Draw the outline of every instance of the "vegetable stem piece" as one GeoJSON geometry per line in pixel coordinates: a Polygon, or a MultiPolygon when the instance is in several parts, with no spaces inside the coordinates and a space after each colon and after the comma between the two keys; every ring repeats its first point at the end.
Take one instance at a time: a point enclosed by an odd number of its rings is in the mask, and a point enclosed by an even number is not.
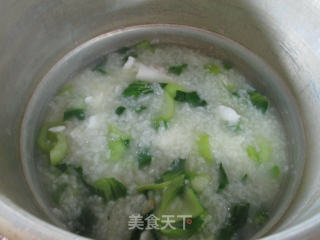
{"type": "Polygon", "coordinates": [[[214,158],[212,152],[211,153],[210,142],[210,137],[208,134],[204,133],[202,135],[201,133],[199,140],[197,141],[198,151],[201,157],[208,163],[212,163],[214,162],[214,158]]]}
{"type": "Polygon", "coordinates": [[[110,152],[110,156],[108,160],[112,162],[117,161],[123,156],[129,146],[130,142],[130,137],[123,134],[122,132],[117,129],[112,125],[110,125],[109,128],[108,137],[110,138],[108,143],[110,152]]]}
{"type": "Polygon", "coordinates": [[[52,149],[50,151],[50,162],[52,165],[56,165],[60,163],[65,157],[67,153],[68,147],[66,136],[61,133],[56,133],[57,142],[56,143],[52,149]]]}

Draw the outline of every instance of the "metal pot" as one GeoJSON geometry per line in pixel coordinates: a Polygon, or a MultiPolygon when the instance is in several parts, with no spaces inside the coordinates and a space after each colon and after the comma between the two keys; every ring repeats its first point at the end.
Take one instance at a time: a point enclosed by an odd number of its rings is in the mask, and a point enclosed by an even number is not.
{"type": "MultiPolygon", "coordinates": [[[[28,171],[25,178],[21,159],[33,158],[28,151],[33,145],[33,136],[27,132],[35,128],[40,111],[31,106],[41,106],[39,99],[48,99],[61,82],[53,83],[50,79],[50,74],[57,72],[69,74],[56,67],[68,66],[67,58],[77,60],[74,69],[82,66],[100,51],[99,44],[85,55],[80,50],[96,41],[115,49],[118,36],[122,36],[117,44],[125,44],[145,36],[149,37],[156,31],[140,27],[113,32],[126,27],[147,24],[167,24],[186,25],[214,32],[228,38],[220,43],[220,53],[243,60],[239,67],[253,66],[260,70],[254,75],[266,80],[262,86],[279,105],[290,137],[290,148],[294,177],[288,178],[289,184],[284,196],[279,199],[283,205],[276,216],[277,223],[264,235],[266,239],[318,239],[320,235],[320,192],[319,179],[320,151],[318,146],[319,140],[320,120],[319,63],[320,51],[317,47],[319,34],[316,27],[320,26],[320,9],[316,2],[311,0],[300,2],[292,0],[279,1],[229,0],[174,1],[166,0],[97,0],[93,2],[84,0],[29,0],[24,2],[13,0],[3,0],[0,4],[0,72],[1,76],[0,103],[1,114],[0,121],[0,232],[10,239],[83,239],[50,224],[51,220],[39,206],[34,197],[35,189],[27,185],[26,177],[30,183],[35,177],[32,170],[28,171]],[[273,82],[266,79],[268,75],[259,64],[260,58],[273,69],[272,79],[281,79],[273,82]],[[229,39],[239,43],[243,52],[249,51],[255,54],[245,55],[235,49],[230,54],[226,54],[232,47],[229,39]],[[79,45],[83,46],[63,58],[66,54],[79,45]],[[300,185],[299,174],[305,165],[300,185]],[[46,87],[51,91],[37,93],[46,87]],[[49,71],[62,58],[61,64],[49,71]],[[95,38],[101,34],[112,31],[112,33],[95,38]],[[23,121],[26,108],[30,99],[30,103],[23,121]],[[107,41],[113,37],[113,45],[107,41]],[[81,44],[91,39],[95,39],[83,45],[81,44]],[[38,85],[36,95],[32,96],[38,85]],[[137,29],[141,32],[138,38],[137,29]],[[294,201],[289,204],[292,196],[294,201]],[[20,137],[22,143],[20,152],[20,137]]],[[[166,33],[188,44],[203,48],[211,43],[219,45],[219,41],[208,32],[187,27],[181,28],[176,26],[158,25],[158,36],[163,39],[166,33]]],[[[33,169],[32,161],[23,160],[25,169],[33,169]]]]}

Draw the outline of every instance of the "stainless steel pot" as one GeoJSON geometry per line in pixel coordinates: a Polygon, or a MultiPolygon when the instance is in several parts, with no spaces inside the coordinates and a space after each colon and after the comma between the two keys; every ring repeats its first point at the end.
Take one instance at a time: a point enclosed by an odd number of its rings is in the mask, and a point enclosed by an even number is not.
{"type": "MultiPolygon", "coordinates": [[[[302,145],[304,141],[298,130],[291,138],[292,144],[291,151],[296,173],[301,170],[304,150],[306,163],[301,183],[293,201],[279,222],[265,235],[265,239],[320,239],[320,170],[319,125],[320,109],[320,73],[319,64],[320,48],[316,47],[319,42],[320,8],[316,1],[307,0],[302,2],[291,0],[276,1],[264,0],[202,0],[198,1],[186,0],[182,1],[158,0],[98,0],[94,1],[84,0],[29,0],[24,2],[16,0],[1,0],[0,5],[0,80],[1,84],[0,95],[0,180],[0,231],[10,239],[83,239],[47,223],[49,219],[37,204],[23,174],[20,152],[20,130],[25,109],[36,87],[51,68],[67,53],[82,43],[104,33],[130,26],[145,24],[176,24],[192,26],[218,33],[239,43],[258,56],[271,66],[282,81],[278,90],[275,84],[267,84],[263,87],[271,87],[273,92],[282,93],[285,87],[291,94],[283,98],[277,93],[273,99],[283,103],[292,97],[297,104],[297,108],[287,104],[290,117],[284,118],[292,132],[300,129],[298,115],[291,112],[298,109],[305,133],[306,141],[305,150],[302,145]]],[[[35,114],[34,123],[31,114],[24,123],[24,129],[33,128],[37,120],[35,114]]],[[[292,178],[291,187],[297,186],[297,178],[292,178]]],[[[32,179],[32,171],[29,171],[28,180],[32,179]]],[[[284,113],[286,104],[281,104],[284,113]]],[[[23,144],[22,153],[26,152],[23,144]]],[[[30,147],[33,141],[30,136],[30,147]]],[[[281,201],[287,201],[285,196],[281,201]]],[[[205,42],[202,37],[199,41],[205,42]]]]}

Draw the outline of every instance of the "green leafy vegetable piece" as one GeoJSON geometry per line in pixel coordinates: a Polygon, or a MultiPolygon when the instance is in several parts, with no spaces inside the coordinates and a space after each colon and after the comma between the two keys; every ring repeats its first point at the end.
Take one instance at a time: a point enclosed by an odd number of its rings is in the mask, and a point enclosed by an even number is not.
{"type": "Polygon", "coordinates": [[[69,84],[64,87],[62,89],[59,93],[58,96],[66,95],[67,94],[71,94],[74,88],[73,85],[69,84]]]}
{"type": "Polygon", "coordinates": [[[139,169],[141,169],[145,167],[150,165],[152,160],[152,155],[150,154],[150,150],[147,148],[144,149],[138,153],[138,161],[139,169]]]}
{"type": "Polygon", "coordinates": [[[169,83],[161,83],[163,82],[159,83],[160,86],[163,90],[167,85],[169,83]]]}
{"type": "Polygon", "coordinates": [[[265,224],[269,219],[269,214],[267,210],[263,208],[261,208],[256,214],[253,220],[254,224],[259,225],[257,226],[261,226],[265,224]]]}
{"type": "Polygon", "coordinates": [[[250,145],[251,146],[247,146],[246,150],[249,157],[251,159],[258,163],[260,163],[260,159],[259,154],[256,149],[255,147],[250,145]]]}
{"type": "Polygon", "coordinates": [[[120,182],[114,178],[102,178],[104,179],[100,179],[95,182],[94,182],[92,186],[96,189],[97,193],[102,197],[103,197],[104,201],[107,202],[113,200],[115,200],[114,201],[127,195],[127,190],[125,186],[120,182]]]}
{"type": "Polygon", "coordinates": [[[176,91],[185,91],[185,89],[181,86],[177,84],[173,83],[167,83],[165,87],[164,88],[165,91],[174,99],[176,95],[176,91]]]}
{"type": "Polygon", "coordinates": [[[212,163],[214,162],[214,158],[212,152],[211,153],[210,142],[210,137],[208,134],[204,133],[202,134],[201,134],[199,139],[197,142],[198,151],[201,157],[208,163],[212,163]]]}
{"type": "Polygon", "coordinates": [[[202,175],[197,175],[191,178],[191,185],[194,190],[198,193],[201,193],[207,186],[209,184],[210,178],[208,175],[204,174],[202,175]]]}
{"type": "Polygon", "coordinates": [[[147,109],[147,107],[142,105],[143,106],[140,106],[137,108],[135,110],[136,113],[140,113],[147,109]]]}
{"type": "Polygon", "coordinates": [[[231,70],[233,67],[232,63],[231,63],[228,61],[223,61],[223,65],[224,69],[229,70],[231,70]]]}
{"type": "Polygon", "coordinates": [[[180,65],[171,66],[168,68],[168,72],[179,76],[185,68],[187,68],[188,65],[186,64],[182,64],[180,65]]]}
{"type": "Polygon", "coordinates": [[[86,206],[87,207],[82,208],[81,212],[78,218],[76,219],[75,223],[75,227],[74,232],[78,234],[83,236],[88,237],[92,236],[93,232],[94,225],[96,224],[97,220],[97,218],[93,212],[90,208],[86,206]]]}
{"type": "Polygon", "coordinates": [[[262,113],[265,113],[267,111],[269,104],[269,102],[267,98],[259,93],[255,91],[252,91],[248,93],[250,98],[251,103],[258,109],[262,111],[262,113]]]}
{"type": "Polygon", "coordinates": [[[208,73],[217,75],[222,73],[221,69],[217,66],[219,65],[213,64],[208,64],[210,65],[206,65],[205,68],[208,72],[208,73]]]}
{"type": "Polygon", "coordinates": [[[222,164],[223,163],[219,163],[219,184],[217,192],[219,193],[223,191],[222,190],[229,184],[229,181],[226,173],[222,164]]]}
{"type": "Polygon", "coordinates": [[[153,93],[154,91],[152,87],[152,84],[147,82],[141,81],[136,81],[131,83],[130,83],[127,88],[123,91],[122,95],[125,97],[132,97],[137,98],[141,96],[141,95],[145,95],[153,93]]]}
{"type": "Polygon", "coordinates": [[[192,92],[186,92],[178,90],[176,91],[176,95],[174,99],[179,102],[184,102],[188,103],[192,106],[195,107],[202,106],[206,106],[207,104],[207,102],[199,97],[198,93],[194,91],[192,92]]]}
{"type": "Polygon", "coordinates": [[[184,159],[175,159],[171,164],[169,168],[162,176],[162,180],[165,181],[169,181],[180,175],[185,174],[186,166],[185,168],[186,162],[186,160],[184,159]]]}
{"type": "Polygon", "coordinates": [[[123,114],[125,112],[126,108],[123,106],[119,106],[115,111],[115,113],[119,116],[123,114]]]}
{"type": "Polygon", "coordinates": [[[56,165],[60,163],[65,157],[67,153],[68,147],[66,136],[60,133],[56,133],[56,136],[57,140],[54,146],[50,151],[49,156],[50,154],[50,162],[52,165],[56,165]]]}
{"type": "Polygon", "coordinates": [[[67,189],[68,185],[67,183],[60,183],[62,184],[58,184],[53,192],[52,196],[53,200],[56,204],[60,204],[60,201],[62,196],[66,189],[67,189]]]}
{"type": "Polygon", "coordinates": [[[161,190],[168,186],[171,182],[172,181],[167,181],[165,182],[159,183],[157,184],[145,185],[137,188],[136,190],[139,192],[141,192],[151,190],[161,190]]]}
{"type": "Polygon", "coordinates": [[[153,54],[155,51],[155,47],[148,41],[146,40],[144,40],[142,41],[137,44],[136,45],[137,48],[143,49],[147,49],[151,51],[153,54]]]}
{"type": "Polygon", "coordinates": [[[278,178],[280,175],[280,167],[276,165],[271,168],[271,173],[274,178],[278,178]]]}
{"type": "Polygon", "coordinates": [[[246,183],[248,179],[248,174],[247,174],[243,175],[243,177],[241,178],[241,182],[244,183],[246,183]]]}
{"type": "Polygon", "coordinates": [[[102,60],[101,58],[98,63],[92,68],[92,71],[100,72],[101,74],[105,75],[108,73],[102,68],[104,68],[107,62],[107,58],[105,55],[103,58],[102,56],[102,60]]]}
{"type": "Polygon", "coordinates": [[[175,230],[169,229],[162,231],[162,233],[168,236],[189,236],[198,231],[201,227],[203,223],[202,215],[205,211],[200,202],[198,198],[194,192],[191,188],[187,188],[181,195],[177,195],[172,201],[161,215],[170,215],[174,216],[176,221],[174,225],[176,228],[175,230]],[[183,229],[183,220],[176,216],[187,215],[193,216],[191,218],[191,224],[185,223],[185,229],[183,229]]]}
{"type": "Polygon", "coordinates": [[[71,108],[73,109],[69,109],[64,112],[63,120],[66,121],[71,119],[75,117],[76,118],[79,120],[84,120],[85,118],[85,113],[84,109],[80,108],[71,108]]]}
{"type": "Polygon", "coordinates": [[[109,145],[110,154],[109,161],[114,162],[114,161],[118,161],[124,154],[129,146],[130,142],[130,137],[124,134],[113,126],[114,125],[110,125],[109,128],[108,136],[109,138],[108,147],[109,145]]]}
{"type": "Polygon", "coordinates": [[[162,216],[164,212],[165,212],[172,201],[173,200],[182,192],[183,192],[184,187],[185,175],[183,174],[181,175],[179,175],[172,179],[170,179],[171,181],[169,185],[164,189],[160,205],[157,211],[156,215],[158,216],[162,216]]]}
{"type": "Polygon", "coordinates": [[[132,50],[128,47],[123,47],[119,49],[118,48],[117,53],[121,54],[125,54],[126,53],[130,50],[132,50]]]}
{"type": "Polygon", "coordinates": [[[218,239],[221,240],[231,240],[236,232],[243,227],[246,223],[248,218],[250,205],[249,203],[244,203],[240,204],[236,204],[232,206],[230,212],[230,216],[227,220],[224,226],[219,230],[218,235],[218,239]]]}
{"type": "Polygon", "coordinates": [[[156,130],[157,130],[162,126],[166,129],[168,129],[168,122],[165,120],[160,119],[162,118],[158,118],[154,120],[152,124],[153,124],[152,127],[156,130]]]}
{"type": "Polygon", "coordinates": [[[56,126],[60,126],[62,124],[56,123],[48,123],[44,125],[43,125],[40,131],[37,141],[37,143],[40,149],[45,152],[49,152],[54,146],[56,144],[57,138],[55,133],[49,131],[49,129],[56,126]]]}

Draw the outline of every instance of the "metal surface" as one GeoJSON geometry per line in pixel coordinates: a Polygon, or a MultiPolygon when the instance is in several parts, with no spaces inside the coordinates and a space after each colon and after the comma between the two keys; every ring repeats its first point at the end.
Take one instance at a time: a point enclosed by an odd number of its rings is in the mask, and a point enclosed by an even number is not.
{"type": "Polygon", "coordinates": [[[265,239],[318,239],[320,235],[320,152],[319,144],[320,120],[320,46],[320,7],[318,1],[307,0],[303,1],[289,0],[278,1],[274,0],[185,0],[181,1],[163,0],[98,0],[94,1],[84,0],[0,0],[0,107],[1,111],[0,124],[0,231],[10,239],[75,239],[76,236],[61,230],[45,222],[47,219],[35,202],[23,176],[19,153],[20,127],[24,110],[35,88],[43,77],[59,59],[78,45],[103,33],[127,26],[155,23],[170,23],[187,25],[202,28],[219,33],[241,44],[259,56],[273,68],[289,88],[299,107],[306,135],[306,147],[307,159],[301,186],[293,202],[283,218],[265,239]]]}

